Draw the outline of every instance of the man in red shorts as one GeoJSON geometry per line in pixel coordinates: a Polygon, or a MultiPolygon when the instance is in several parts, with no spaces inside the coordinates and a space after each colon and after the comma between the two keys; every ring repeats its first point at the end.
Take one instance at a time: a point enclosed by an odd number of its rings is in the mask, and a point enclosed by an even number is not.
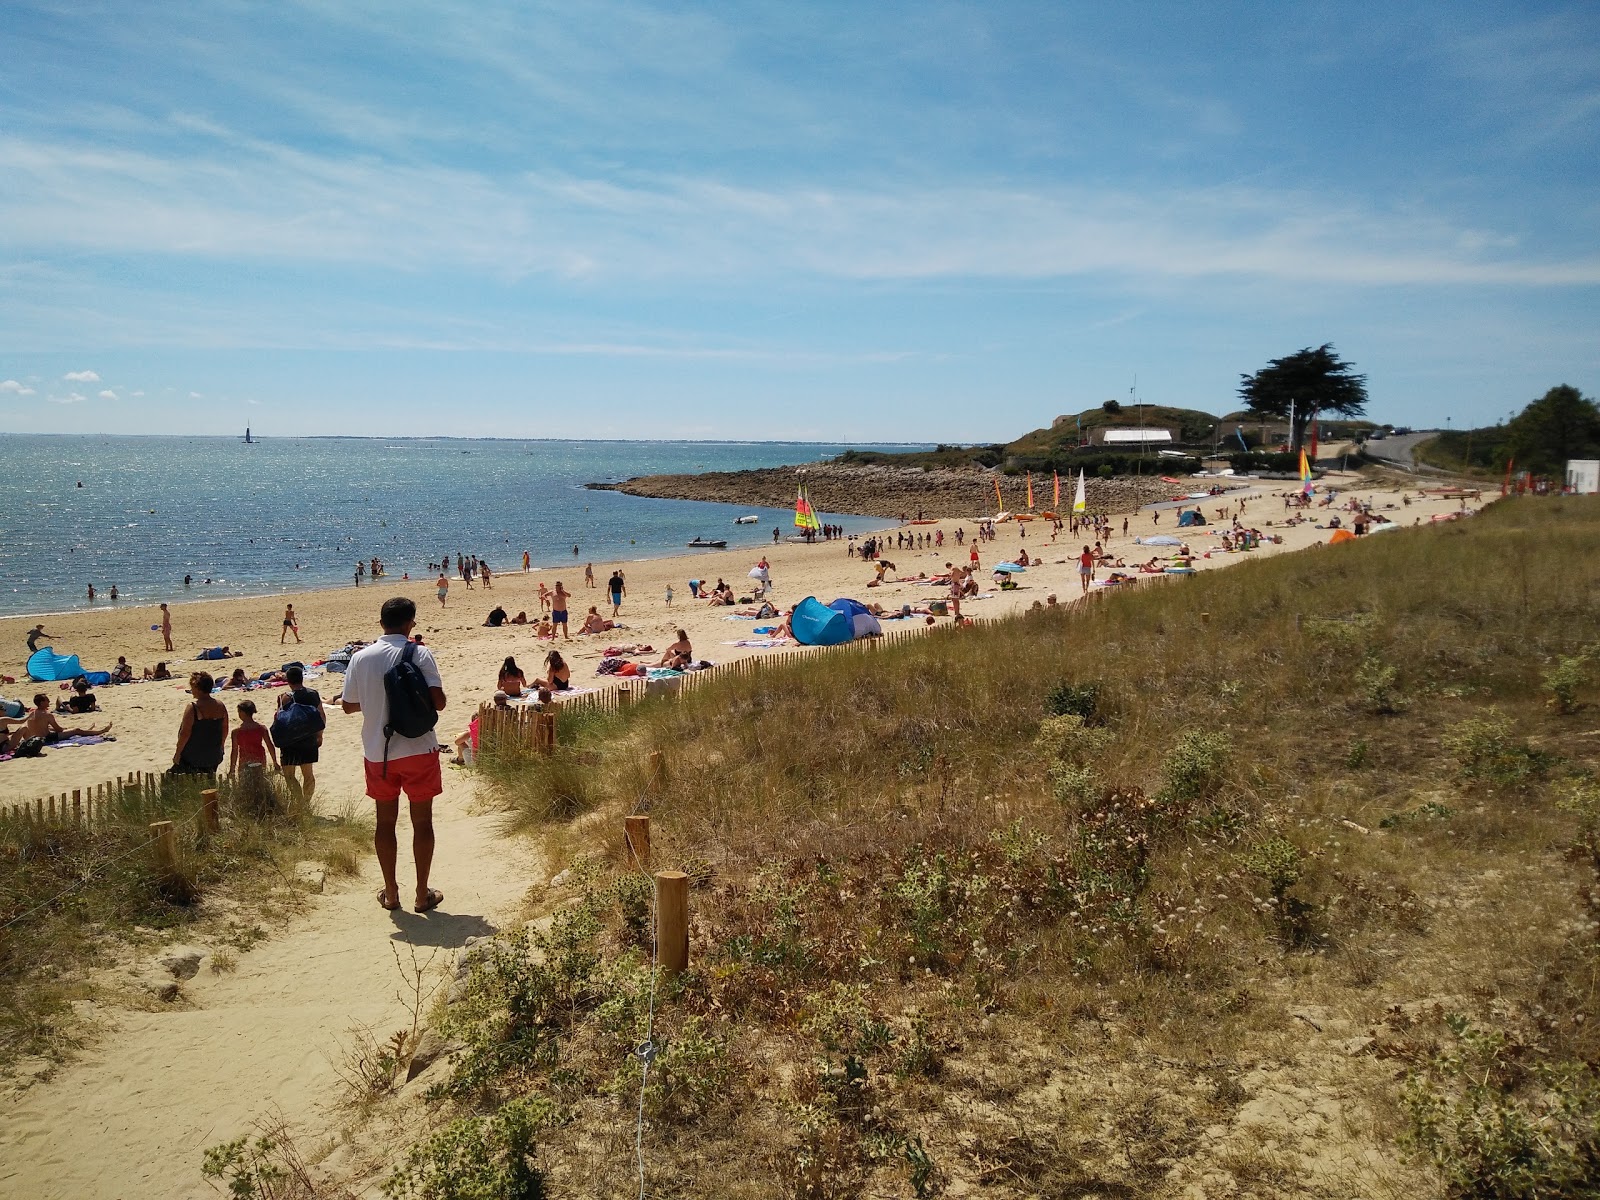
{"type": "MultiPolygon", "coordinates": [[[[397,855],[396,828],[401,791],[408,797],[417,879],[414,910],[423,913],[439,906],[445,896],[427,884],[435,844],[431,803],[442,790],[438,739],[432,730],[417,738],[396,733],[386,739],[385,726],[389,724],[389,705],[384,675],[401,660],[415,624],[416,609],[414,601],[399,596],[384,602],[380,611],[382,638],[351,656],[340,701],[343,712],[363,714],[363,748],[367,795],[376,802],[375,849],[386,886],[378,894],[379,905],[391,911],[401,907],[396,873],[397,855]]],[[[411,659],[428,686],[435,711],[444,710],[446,698],[436,663],[429,648],[414,644],[411,659]]]]}

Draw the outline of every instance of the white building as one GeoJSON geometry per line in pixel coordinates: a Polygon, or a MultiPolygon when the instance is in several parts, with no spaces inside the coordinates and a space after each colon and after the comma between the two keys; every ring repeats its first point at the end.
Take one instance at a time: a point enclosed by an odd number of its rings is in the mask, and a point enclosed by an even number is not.
{"type": "Polygon", "coordinates": [[[1572,491],[1579,494],[1600,494],[1600,460],[1569,460],[1566,469],[1566,486],[1572,491]]]}

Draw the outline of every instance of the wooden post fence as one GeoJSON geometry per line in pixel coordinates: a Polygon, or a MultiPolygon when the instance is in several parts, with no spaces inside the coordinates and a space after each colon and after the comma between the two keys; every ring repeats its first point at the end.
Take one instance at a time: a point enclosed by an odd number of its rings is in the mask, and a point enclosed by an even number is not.
{"type": "Polygon", "coordinates": [[[168,820],[153,822],[149,827],[155,839],[154,846],[156,864],[160,869],[169,874],[177,872],[177,857],[173,823],[168,820]]]}
{"type": "Polygon", "coordinates": [[[202,829],[207,833],[215,834],[221,831],[218,803],[218,789],[207,789],[201,792],[202,802],[200,813],[202,829]]]}
{"type": "Polygon", "coordinates": [[[657,960],[664,973],[669,977],[687,970],[689,958],[688,919],[688,876],[682,872],[666,871],[656,873],[656,914],[657,960]]]}
{"type": "Polygon", "coordinates": [[[642,871],[648,873],[650,868],[651,850],[650,817],[643,815],[630,815],[625,818],[625,842],[630,853],[632,864],[642,871]]]}

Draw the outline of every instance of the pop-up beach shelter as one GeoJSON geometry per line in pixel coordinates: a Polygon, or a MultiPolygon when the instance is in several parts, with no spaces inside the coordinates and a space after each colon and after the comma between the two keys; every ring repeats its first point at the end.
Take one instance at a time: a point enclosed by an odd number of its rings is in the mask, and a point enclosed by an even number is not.
{"type": "Polygon", "coordinates": [[[1199,510],[1186,510],[1181,513],[1178,523],[1180,527],[1188,527],[1203,526],[1206,522],[1199,510]]]}
{"type": "Polygon", "coordinates": [[[882,633],[881,625],[877,617],[861,602],[848,598],[838,598],[827,607],[848,617],[852,625],[852,634],[855,639],[882,633]]]}
{"type": "Polygon", "coordinates": [[[851,617],[808,596],[797,604],[790,618],[791,629],[797,642],[807,645],[827,646],[847,643],[854,638],[854,624],[851,617]]]}
{"type": "Polygon", "coordinates": [[[59,654],[48,648],[40,648],[27,659],[26,670],[33,679],[44,682],[74,679],[83,673],[78,656],[59,654]]]}

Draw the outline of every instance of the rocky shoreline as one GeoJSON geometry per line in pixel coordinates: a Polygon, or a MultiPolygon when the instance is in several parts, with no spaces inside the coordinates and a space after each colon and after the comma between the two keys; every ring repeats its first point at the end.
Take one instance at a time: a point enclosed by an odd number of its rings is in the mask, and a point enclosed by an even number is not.
{"type": "MultiPolygon", "coordinates": [[[[588,488],[654,498],[698,500],[776,508],[792,506],[798,481],[805,480],[816,510],[892,518],[923,513],[930,517],[975,517],[995,512],[994,471],[818,463],[799,467],[764,468],[730,472],[635,477],[620,483],[590,483],[588,488]]],[[[1187,489],[1152,478],[1088,479],[1086,488],[1089,511],[1126,512],[1150,502],[1168,499],[1187,489]]],[[[1007,510],[1024,509],[1023,481],[1016,477],[999,476],[1007,510]]],[[[1051,508],[1052,480],[1035,478],[1035,509],[1042,512],[1051,508]]],[[[1062,507],[1069,510],[1074,482],[1062,477],[1062,507]]]]}

